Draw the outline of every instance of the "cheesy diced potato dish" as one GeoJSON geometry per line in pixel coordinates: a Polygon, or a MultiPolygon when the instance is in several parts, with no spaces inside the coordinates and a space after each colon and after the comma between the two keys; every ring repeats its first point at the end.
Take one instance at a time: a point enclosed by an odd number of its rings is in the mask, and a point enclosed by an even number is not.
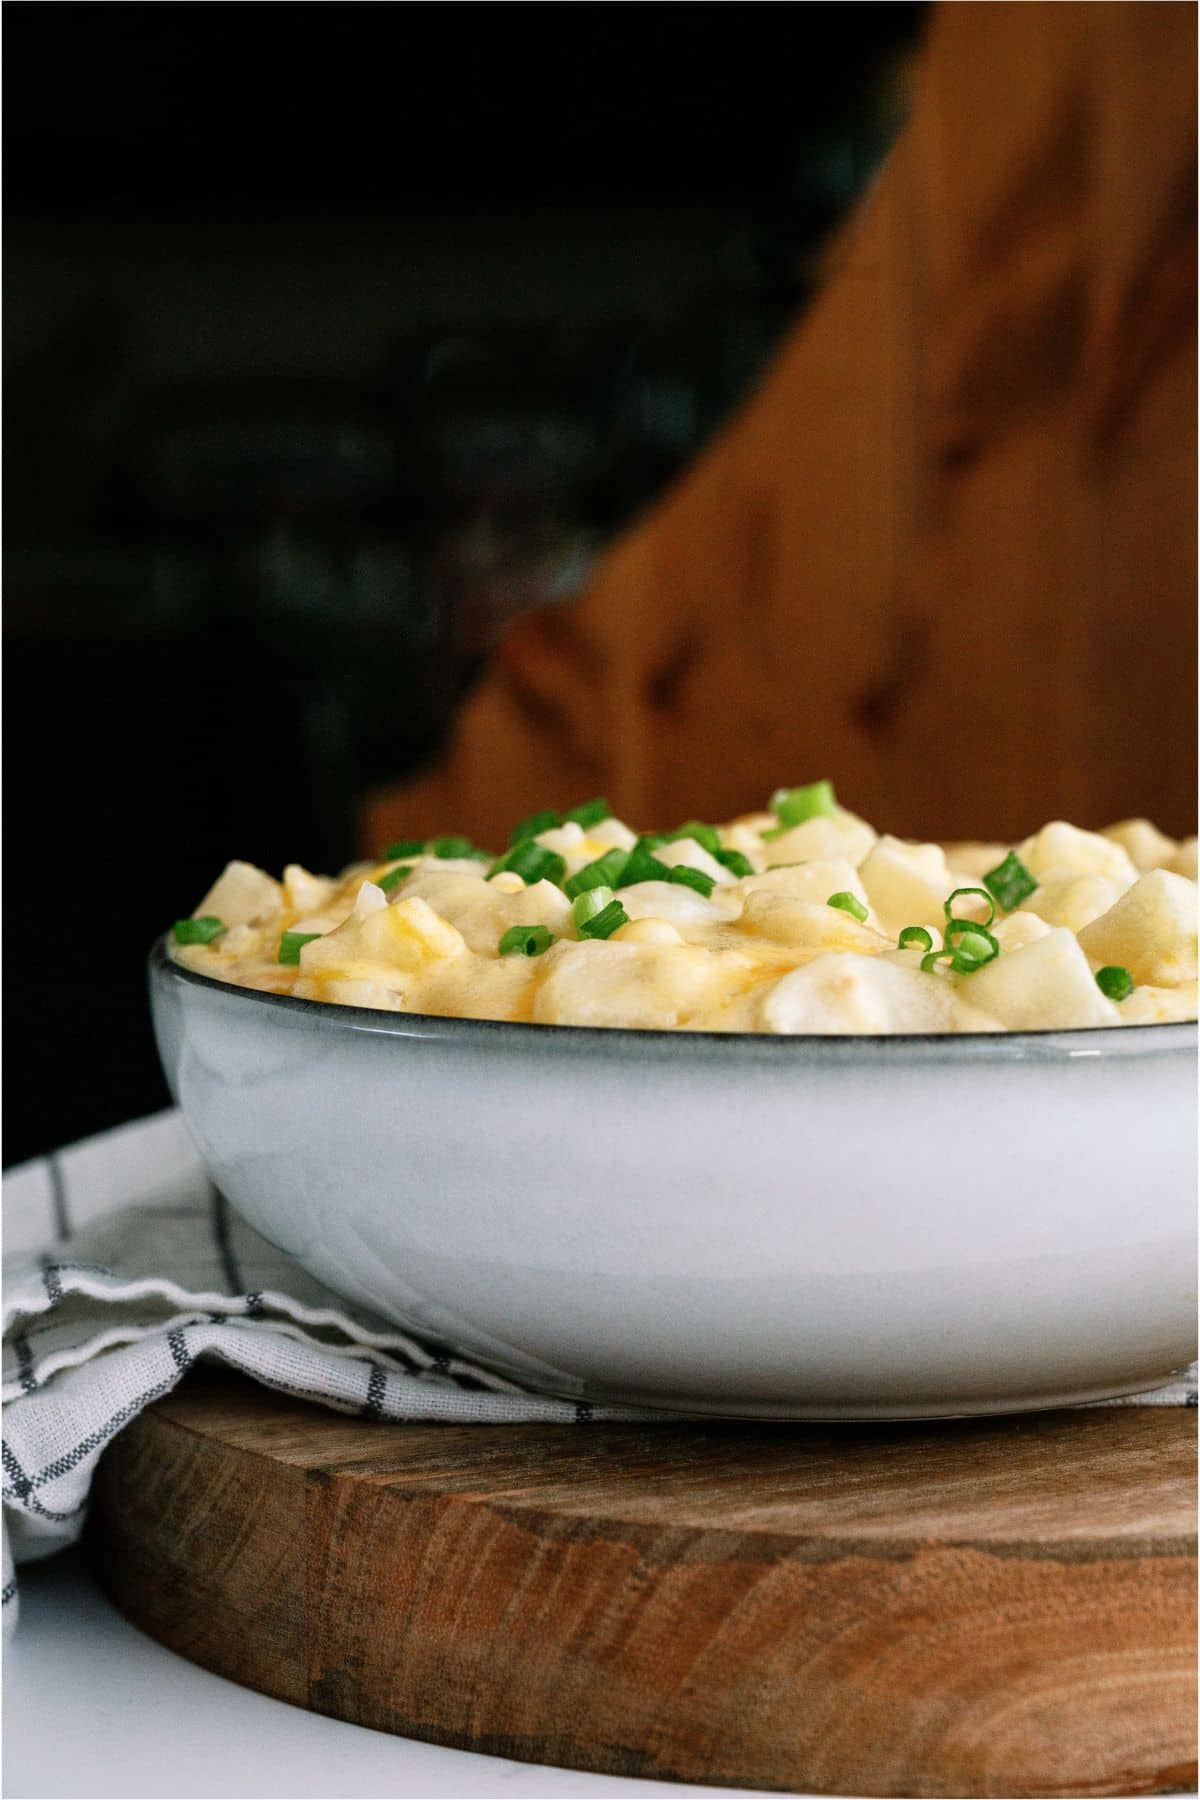
{"type": "Polygon", "coordinates": [[[691,820],[671,831],[636,834],[600,800],[524,820],[501,855],[479,849],[462,836],[403,841],[331,878],[290,864],[279,881],[245,862],[231,862],[190,918],[179,920],[170,936],[171,955],[188,969],[236,985],[309,1000],[389,1011],[558,1025],[780,1034],[965,1033],[1154,1024],[1197,1018],[1196,840],[1178,843],[1144,820],[1128,820],[1096,833],[1054,821],[1021,843],[921,844],[879,833],[838,804],[828,780],[775,792],[767,809],[718,826],[691,820]]]}

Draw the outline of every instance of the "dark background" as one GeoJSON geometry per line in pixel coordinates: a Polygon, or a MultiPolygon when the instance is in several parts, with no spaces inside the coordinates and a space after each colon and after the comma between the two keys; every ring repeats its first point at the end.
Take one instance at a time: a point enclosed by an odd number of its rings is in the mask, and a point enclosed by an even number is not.
{"type": "Polygon", "coordinates": [[[7,1164],[166,1102],[142,1001],[142,959],[152,936],[195,904],[229,855],[334,868],[353,854],[356,798],[435,754],[455,707],[509,616],[575,587],[598,546],[681,467],[748,386],[812,287],[816,253],[875,168],[901,117],[901,64],[920,27],[911,5],[680,5],[70,4],[9,0],[5,18],[6,834],[7,1164]]]}

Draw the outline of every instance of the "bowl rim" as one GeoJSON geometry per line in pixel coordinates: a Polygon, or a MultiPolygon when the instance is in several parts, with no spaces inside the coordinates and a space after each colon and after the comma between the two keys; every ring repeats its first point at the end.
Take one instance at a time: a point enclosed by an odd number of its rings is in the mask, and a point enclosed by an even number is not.
{"type": "Polygon", "coordinates": [[[857,1034],[778,1034],[567,1025],[384,1011],[245,987],[186,968],[171,957],[165,932],[152,946],[148,960],[152,992],[158,983],[176,983],[230,1000],[274,1009],[282,1018],[332,1031],[526,1051],[536,1048],[590,1055],[693,1057],[743,1062],[748,1058],[883,1062],[906,1051],[924,1061],[1048,1061],[1179,1056],[1197,1048],[1196,1021],[1002,1032],[857,1034]]]}

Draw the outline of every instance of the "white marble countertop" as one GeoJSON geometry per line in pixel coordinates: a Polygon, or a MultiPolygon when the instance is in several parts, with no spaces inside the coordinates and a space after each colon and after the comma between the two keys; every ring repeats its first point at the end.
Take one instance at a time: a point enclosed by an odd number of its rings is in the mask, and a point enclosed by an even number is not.
{"type": "Polygon", "coordinates": [[[6,1800],[249,1800],[275,1796],[280,1800],[432,1800],[443,1795],[468,1800],[508,1796],[516,1800],[623,1800],[629,1796],[725,1795],[729,1790],[579,1773],[437,1747],[329,1719],[243,1689],[181,1659],[135,1630],[101,1595],[77,1554],[70,1553],[21,1571],[21,1621],[4,1659],[3,1789],[6,1800]]]}

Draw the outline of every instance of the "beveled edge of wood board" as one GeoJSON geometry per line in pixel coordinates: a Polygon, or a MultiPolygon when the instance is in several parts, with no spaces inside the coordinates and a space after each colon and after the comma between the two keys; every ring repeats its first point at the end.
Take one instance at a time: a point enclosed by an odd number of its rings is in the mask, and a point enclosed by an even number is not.
{"type": "MultiPolygon", "coordinates": [[[[155,1637],[221,1674],[309,1708],[427,1741],[599,1772],[767,1789],[930,1796],[1180,1792],[1194,1780],[1194,1625],[1194,1414],[1148,1407],[932,1427],[461,1426],[370,1424],[207,1374],[142,1415],[98,1487],[97,1523],[115,1533],[104,1579],[117,1604],[155,1637]],[[857,1442],[870,1490],[872,1456],[929,1463],[934,1484],[974,1455],[1004,1496],[1039,1464],[1053,1504],[1036,1533],[920,1529],[854,1515],[805,1519],[805,1503],[701,1506],[695,1490],[719,1454],[728,1485],[777,1476],[779,1461],[835,1457],[857,1442]],[[1138,1489],[1149,1469],[1155,1498],[1123,1529],[1067,1530],[1072,1472],[1138,1489]],[[978,1620],[996,1635],[987,1669],[973,1668],[978,1620]],[[1033,1693],[1032,1744],[1010,1730],[1033,1693]],[[651,1497],[629,1499],[631,1452],[651,1497]],[[129,1464],[131,1495],[103,1497],[129,1464]],[[674,1669],[681,1633],[695,1639],[684,1668],[674,1669]],[[592,1620],[616,1620],[612,1641],[592,1620]],[[199,1524],[192,1481],[205,1489],[199,1524]]],[[[819,1483],[815,1502],[826,1513],[831,1490],[819,1483]]]]}
{"type": "Polygon", "coordinates": [[[243,1377],[203,1370],[150,1409],[154,1429],[180,1430],[277,1465],[391,1488],[414,1496],[439,1493],[505,1510],[556,1514],[591,1526],[724,1529],[738,1535],[880,1553],[905,1553],[930,1542],[969,1544],[995,1554],[1052,1555],[1074,1559],[1196,1554],[1197,1413],[1191,1408],[1141,1407],[1094,1409],[915,1425],[795,1425],[721,1421],[502,1425],[365,1421],[259,1387],[243,1377]],[[1119,1476],[1124,1466],[1140,1491],[1136,1514],[1123,1494],[1112,1511],[1096,1510],[1095,1482],[1119,1476]],[[775,1490],[771,1499],[750,1506],[736,1497],[756,1475],[775,1490]],[[607,1480],[597,1458],[620,1457],[619,1474],[607,1480]],[[1092,1510],[1080,1517],[1079,1486],[1090,1483],[1092,1510]],[[970,1488],[957,1508],[950,1503],[950,1487],[970,1488]],[[1019,1505],[1025,1529],[1005,1523],[1019,1505]],[[896,1518],[901,1504],[910,1507],[907,1529],[896,1518]],[[913,1489],[925,1502],[914,1514],[913,1489]]]}

